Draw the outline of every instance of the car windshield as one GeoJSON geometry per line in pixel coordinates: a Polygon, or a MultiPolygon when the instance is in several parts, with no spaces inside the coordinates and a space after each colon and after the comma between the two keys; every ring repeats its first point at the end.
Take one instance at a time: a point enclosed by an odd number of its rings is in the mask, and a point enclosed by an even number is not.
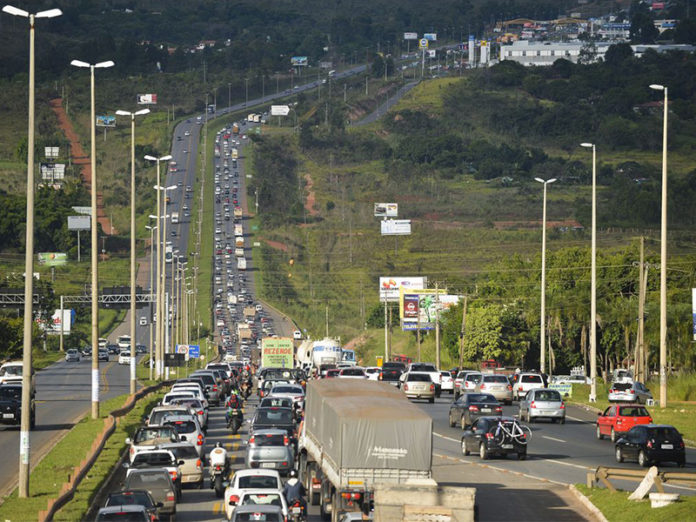
{"type": "Polygon", "coordinates": [[[281,434],[262,434],[258,436],[254,436],[254,443],[257,447],[274,446],[285,446],[285,436],[281,434]]]}
{"type": "Polygon", "coordinates": [[[304,393],[303,392],[302,388],[283,386],[277,386],[272,389],[272,393],[275,394],[279,393],[298,394],[302,395],[304,393]]]}
{"type": "Polygon", "coordinates": [[[537,391],[534,397],[536,400],[543,401],[547,401],[560,402],[561,398],[560,393],[554,390],[544,390],[540,391],[537,391]]]}
{"type": "Polygon", "coordinates": [[[634,416],[639,417],[637,416],[645,417],[650,416],[646,408],[641,406],[623,406],[625,407],[620,407],[619,412],[619,416],[634,416]]]}
{"type": "Polygon", "coordinates": [[[500,375],[493,375],[489,376],[485,376],[483,377],[483,381],[487,383],[501,383],[508,384],[508,380],[506,376],[500,375]]]}
{"type": "Polygon", "coordinates": [[[7,375],[17,376],[21,376],[22,374],[22,366],[14,365],[10,365],[12,366],[7,366],[1,370],[0,371],[0,376],[7,375]]]}
{"type": "Polygon", "coordinates": [[[281,423],[288,424],[292,422],[292,411],[285,409],[259,409],[257,412],[255,422],[260,423],[281,423]]]}
{"type": "Polygon", "coordinates": [[[151,497],[144,491],[128,491],[124,492],[118,492],[110,494],[105,505],[105,507],[117,505],[141,505],[147,508],[154,507],[152,506],[151,497]]]}
{"type": "Polygon", "coordinates": [[[497,401],[493,395],[487,394],[467,394],[467,398],[470,403],[496,403],[497,401]]]}
{"type": "Polygon", "coordinates": [[[633,384],[631,383],[614,383],[612,386],[613,389],[617,391],[624,391],[629,390],[632,388],[633,384]]]}
{"type": "Polygon", "coordinates": [[[279,487],[278,480],[272,476],[244,476],[239,478],[239,489],[278,489],[279,487]]]}
{"type": "Polygon", "coordinates": [[[248,494],[244,496],[240,503],[242,505],[274,505],[282,507],[282,502],[280,496],[281,495],[277,493],[261,494],[256,493],[252,494],[248,494]]]}
{"type": "Polygon", "coordinates": [[[0,386],[0,400],[5,401],[17,401],[21,400],[21,392],[22,388],[19,386],[0,386]]]}
{"type": "Polygon", "coordinates": [[[407,380],[410,382],[431,382],[431,379],[429,375],[423,374],[409,374],[407,380]]]}
{"type": "Polygon", "coordinates": [[[156,427],[152,428],[145,428],[138,431],[136,435],[134,440],[135,444],[147,441],[158,439],[171,439],[175,434],[173,429],[169,427],[156,427]]]}

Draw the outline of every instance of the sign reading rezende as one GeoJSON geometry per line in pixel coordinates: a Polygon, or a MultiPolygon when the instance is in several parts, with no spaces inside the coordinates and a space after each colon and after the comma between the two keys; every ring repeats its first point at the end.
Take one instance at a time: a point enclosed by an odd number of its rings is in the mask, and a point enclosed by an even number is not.
{"type": "Polygon", "coordinates": [[[262,341],[262,367],[291,368],[294,366],[294,344],[292,339],[288,338],[264,338],[262,341]]]}

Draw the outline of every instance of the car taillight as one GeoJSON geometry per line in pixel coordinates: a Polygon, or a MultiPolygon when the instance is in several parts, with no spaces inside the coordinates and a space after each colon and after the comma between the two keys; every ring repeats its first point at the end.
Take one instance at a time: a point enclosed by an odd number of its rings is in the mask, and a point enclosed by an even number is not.
{"type": "Polygon", "coordinates": [[[488,438],[489,440],[494,438],[494,434],[492,433],[486,433],[485,435],[487,440],[488,438]]]}
{"type": "Polygon", "coordinates": [[[202,444],[203,446],[203,435],[199,434],[197,438],[197,445],[201,446],[202,444]]]}
{"type": "Polygon", "coordinates": [[[430,391],[434,391],[435,389],[434,383],[431,383],[430,386],[430,391]]]}
{"type": "Polygon", "coordinates": [[[650,439],[647,443],[647,447],[650,448],[654,447],[653,446],[653,444],[651,440],[650,439]]]}
{"type": "Polygon", "coordinates": [[[478,412],[479,410],[479,409],[476,405],[473,405],[469,406],[468,410],[474,412],[478,412]]]}
{"type": "Polygon", "coordinates": [[[498,406],[495,408],[496,412],[502,412],[502,407],[500,406],[498,406]]]}
{"type": "Polygon", "coordinates": [[[565,409],[565,404],[566,403],[562,402],[560,408],[561,409],[565,409]]]}
{"type": "Polygon", "coordinates": [[[200,415],[204,415],[204,411],[202,410],[200,411],[198,411],[197,414],[200,415]]]}
{"type": "Polygon", "coordinates": [[[378,380],[382,380],[383,378],[383,374],[381,371],[378,376],[378,380]]]}
{"type": "Polygon", "coordinates": [[[254,444],[255,442],[255,437],[252,435],[249,440],[249,444],[254,444]]]}
{"type": "Polygon", "coordinates": [[[218,389],[217,385],[213,385],[212,390],[213,391],[217,391],[218,389]]]}
{"type": "Polygon", "coordinates": [[[239,501],[239,497],[236,495],[231,495],[229,499],[229,503],[231,504],[235,504],[239,501]]]}
{"type": "Polygon", "coordinates": [[[633,390],[629,390],[628,393],[632,395],[635,395],[636,392],[633,390]]]}
{"type": "Polygon", "coordinates": [[[166,500],[169,501],[173,501],[175,500],[175,496],[174,492],[170,492],[172,491],[168,492],[167,491],[167,495],[166,500]]]}
{"type": "Polygon", "coordinates": [[[614,393],[617,391],[613,389],[611,389],[610,388],[609,393],[614,393]]]}
{"type": "Polygon", "coordinates": [[[347,499],[357,500],[361,498],[362,494],[358,492],[352,492],[354,493],[348,492],[344,492],[341,494],[342,498],[347,499]]]}
{"type": "Polygon", "coordinates": [[[284,435],[283,442],[284,440],[284,445],[286,445],[286,447],[289,443],[289,439],[288,437],[284,435]]]}
{"type": "Polygon", "coordinates": [[[201,469],[202,464],[200,459],[199,458],[196,462],[196,467],[197,469],[201,469]]]}
{"type": "Polygon", "coordinates": [[[535,402],[533,400],[530,404],[530,408],[536,408],[535,402]]]}
{"type": "Polygon", "coordinates": [[[514,388],[510,385],[508,385],[507,389],[509,390],[507,391],[512,391],[513,389],[514,388]]]}
{"type": "Polygon", "coordinates": [[[679,442],[679,448],[682,449],[686,446],[685,445],[683,441],[683,440],[679,442]]]}
{"type": "Polygon", "coordinates": [[[222,466],[220,465],[216,465],[215,468],[216,471],[222,471],[222,466]]]}
{"type": "Polygon", "coordinates": [[[169,473],[173,481],[175,481],[177,478],[177,472],[175,471],[170,471],[169,473]]]}
{"type": "Polygon", "coordinates": [[[482,390],[486,389],[485,388],[485,384],[483,383],[481,383],[480,388],[482,390]]]}
{"type": "Polygon", "coordinates": [[[407,391],[408,391],[408,384],[406,383],[404,383],[404,390],[407,391]]]}

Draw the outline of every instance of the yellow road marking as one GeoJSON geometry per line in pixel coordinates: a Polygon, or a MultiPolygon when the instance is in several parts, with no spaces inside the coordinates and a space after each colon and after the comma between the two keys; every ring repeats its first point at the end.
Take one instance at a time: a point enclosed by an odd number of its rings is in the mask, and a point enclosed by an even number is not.
{"type": "Polygon", "coordinates": [[[241,438],[241,434],[228,434],[230,435],[226,435],[225,438],[232,439],[240,440],[241,438]]]}
{"type": "Polygon", "coordinates": [[[213,514],[217,514],[222,512],[221,506],[222,508],[222,503],[220,502],[215,502],[213,506],[213,514]]]}
{"type": "Polygon", "coordinates": [[[109,382],[106,373],[115,363],[115,361],[110,361],[107,365],[103,366],[103,367],[100,373],[101,373],[101,379],[100,379],[103,384],[104,387],[103,392],[105,393],[109,391],[109,382]]]}

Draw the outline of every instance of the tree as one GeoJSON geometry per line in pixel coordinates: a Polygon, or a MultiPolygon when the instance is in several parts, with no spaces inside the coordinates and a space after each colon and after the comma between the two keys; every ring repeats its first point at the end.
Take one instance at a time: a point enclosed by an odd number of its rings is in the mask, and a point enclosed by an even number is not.
{"type": "Polygon", "coordinates": [[[624,61],[633,56],[633,51],[629,43],[620,43],[611,45],[607,50],[604,57],[604,61],[608,64],[614,66],[621,65],[624,61]]]}

